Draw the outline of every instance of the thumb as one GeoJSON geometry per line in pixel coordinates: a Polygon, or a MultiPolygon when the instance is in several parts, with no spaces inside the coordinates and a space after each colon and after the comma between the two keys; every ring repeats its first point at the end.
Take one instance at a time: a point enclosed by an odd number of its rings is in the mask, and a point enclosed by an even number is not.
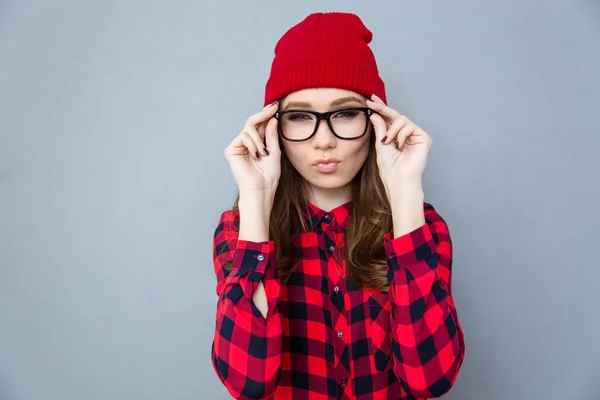
{"type": "Polygon", "coordinates": [[[386,134],[387,130],[387,126],[384,119],[378,114],[377,113],[373,113],[370,117],[370,119],[373,125],[376,140],[376,144],[380,144],[381,141],[386,134]]]}
{"type": "Polygon", "coordinates": [[[265,131],[265,142],[267,150],[271,153],[279,154],[280,150],[278,138],[278,131],[277,129],[278,121],[276,118],[272,117],[267,124],[265,131]]]}

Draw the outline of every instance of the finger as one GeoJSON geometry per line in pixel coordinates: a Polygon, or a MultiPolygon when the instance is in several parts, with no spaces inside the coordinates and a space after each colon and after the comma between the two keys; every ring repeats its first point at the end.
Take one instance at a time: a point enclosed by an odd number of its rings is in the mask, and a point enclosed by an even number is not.
{"type": "Polygon", "coordinates": [[[387,128],[385,121],[381,116],[375,113],[373,113],[370,117],[370,119],[373,125],[375,136],[376,141],[379,142],[386,136],[387,128]]]}
{"type": "Polygon", "coordinates": [[[398,148],[401,149],[404,145],[408,137],[415,132],[416,126],[413,122],[408,122],[398,133],[397,139],[398,143],[398,148]]]}
{"type": "Polygon", "coordinates": [[[383,144],[388,144],[392,142],[397,136],[399,131],[409,122],[407,118],[399,118],[391,124],[387,132],[387,140],[383,142],[385,143],[383,144]]]}
{"type": "Polygon", "coordinates": [[[248,150],[252,158],[258,159],[261,157],[260,156],[258,152],[258,148],[255,142],[248,132],[244,131],[240,133],[240,138],[243,144],[248,150]]]}
{"type": "Polygon", "coordinates": [[[260,112],[250,116],[245,124],[256,128],[256,125],[265,121],[266,121],[276,113],[278,109],[278,104],[277,100],[269,105],[265,106],[260,112]]]}
{"type": "Polygon", "coordinates": [[[243,155],[247,155],[249,152],[245,145],[242,143],[241,135],[237,135],[228,146],[224,149],[224,155],[227,161],[229,162],[231,156],[243,155]]]}
{"type": "Polygon", "coordinates": [[[267,149],[269,153],[274,154],[280,154],[280,150],[278,138],[278,132],[277,128],[278,124],[278,120],[275,118],[271,118],[268,122],[265,129],[265,140],[267,149]]]}
{"type": "Polygon", "coordinates": [[[379,98],[375,94],[371,97],[379,100],[377,101],[372,100],[367,98],[367,106],[371,108],[376,111],[384,117],[394,121],[402,116],[402,114],[396,110],[395,110],[388,106],[379,98]]]}
{"type": "Polygon", "coordinates": [[[267,146],[266,145],[266,141],[265,134],[266,126],[268,122],[264,122],[260,123],[257,129],[257,131],[262,140],[263,145],[267,146]]]}
{"type": "Polygon", "coordinates": [[[245,126],[243,130],[243,132],[247,133],[252,139],[255,143],[257,149],[261,154],[265,156],[269,154],[268,153],[265,148],[262,137],[259,134],[257,130],[252,126],[245,126]]]}
{"type": "Polygon", "coordinates": [[[383,104],[385,104],[385,102],[378,96],[374,93],[373,93],[371,97],[371,99],[372,99],[383,104]]]}

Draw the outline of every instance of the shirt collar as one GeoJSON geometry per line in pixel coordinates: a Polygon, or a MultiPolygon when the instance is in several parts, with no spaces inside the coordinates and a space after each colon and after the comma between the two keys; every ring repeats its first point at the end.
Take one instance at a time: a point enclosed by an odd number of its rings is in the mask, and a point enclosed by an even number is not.
{"type": "Polygon", "coordinates": [[[322,222],[332,224],[339,226],[341,230],[347,229],[349,217],[353,207],[353,200],[340,205],[329,211],[326,211],[307,201],[306,202],[307,208],[303,216],[308,229],[315,230],[322,222]]]}

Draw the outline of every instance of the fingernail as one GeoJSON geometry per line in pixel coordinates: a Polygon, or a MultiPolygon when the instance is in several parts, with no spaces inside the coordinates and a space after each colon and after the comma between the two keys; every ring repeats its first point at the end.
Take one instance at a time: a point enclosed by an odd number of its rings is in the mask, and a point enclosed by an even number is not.
{"type": "Polygon", "coordinates": [[[272,107],[277,104],[277,101],[276,101],[272,103],[268,106],[271,107],[272,107]]]}
{"type": "Polygon", "coordinates": [[[388,136],[384,136],[382,140],[381,139],[381,143],[384,143],[386,141],[387,137],[388,136]]]}
{"type": "Polygon", "coordinates": [[[262,149],[263,153],[263,154],[268,155],[269,155],[269,153],[266,148],[264,148],[262,149]]]}

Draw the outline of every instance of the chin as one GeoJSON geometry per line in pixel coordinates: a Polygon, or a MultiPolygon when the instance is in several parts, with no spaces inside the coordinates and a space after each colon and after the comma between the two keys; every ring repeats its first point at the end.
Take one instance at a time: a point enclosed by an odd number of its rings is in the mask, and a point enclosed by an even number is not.
{"type": "Polygon", "coordinates": [[[350,183],[352,179],[351,177],[345,177],[323,174],[319,176],[312,176],[308,179],[304,178],[312,185],[324,189],[335,189],[339,188],[344,187],[350,183]]]}

